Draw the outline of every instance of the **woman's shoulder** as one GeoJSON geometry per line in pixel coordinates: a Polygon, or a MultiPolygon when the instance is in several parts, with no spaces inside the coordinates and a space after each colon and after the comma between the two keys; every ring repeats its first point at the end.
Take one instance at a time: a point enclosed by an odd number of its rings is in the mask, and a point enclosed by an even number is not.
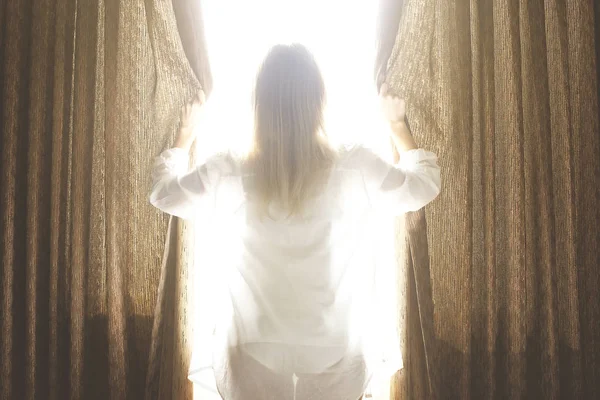
{"type": "Polygon", "coordinates": [[[220,176],[232,176],[240,174],[241,165],[243,161],[243,157],[231,150],[225,150],[216,153],[206,159],[204,165],[208,171],[218,172],[220,176]]]}
{"type": "Polygon", "coordinates": [[[348,169],[359,169],[363,166],[365,162],[368,162],[371,158],[375,156],[375,152],[364,145],[355,143],[341,144],[338,149],[339,161],[340,167],[348,169]]]}

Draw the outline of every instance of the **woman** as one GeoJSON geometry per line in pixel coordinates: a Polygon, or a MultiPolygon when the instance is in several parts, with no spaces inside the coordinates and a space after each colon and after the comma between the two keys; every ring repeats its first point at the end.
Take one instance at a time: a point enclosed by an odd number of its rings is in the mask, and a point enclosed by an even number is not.
{"type": "Polygon", "coordinates": [[[420,209],[435,198],[440,190],[440,174],[435,155],[418,148],[405,123],[404,102],[382,91],[382,101],[394,143],[401,156],[401,164],[394,167],[364,147],[333,149],[323,131],[324,82],[312,55],[301,45],[277,45],[269,52],[257,76],[254,97],[255,124],[253,147],[245,156],[222,154],[213,157],[191,172],[187,172],[188,152],[195,138],[194,130],[204,99],[203,94],[184,109],[179,133],[174,148],[162,153],[155,166],[151,203],[165,212],[185,218],[191,216],[201,197],[212,197],[219,216],[234,222],[230,237],[232,252],[216,267],[223,271],[227,307],[216,326],[213,366],[220,394],[225,400],[293,399],[355,400],[361,398],[381,355],[378,346],[383,329],[378,329],[375,305],[373,249],[376,239],[366,228],[376,212],[392,215],[420,209]]]}

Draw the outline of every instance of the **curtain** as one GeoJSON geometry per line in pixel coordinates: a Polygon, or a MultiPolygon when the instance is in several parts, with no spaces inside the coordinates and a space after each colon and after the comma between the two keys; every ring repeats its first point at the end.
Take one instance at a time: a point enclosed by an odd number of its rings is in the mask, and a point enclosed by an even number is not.
{"type": "MultiPolygon", "coordinates": [[[[390,399],[404,399],[433,398],[435,390],[432,384],[433,365],[429,354],[433,349],[435,334],[433,324],[433,304],[430,269],[428,254],[427,225],[424,209],[398,218],[395,225],[396,236],[395,241],[397,261],[400,270],[398,282],[398,328],[402,333],[399,344],[404,362],[404,368],[397,372],[391,383],[390,392],[390,399]]],[[[404,27],[408,22],[405,15],[407,0],[380,0],[378,17],[377,48],[375,63],[375,82],[378,89],[384,82],[391,84],[392,93],[405,97],[402,91],[405,86],[403,82],[395,83],[393,75],[398,66],[395,52],[400,26],[404,27]]],[[[394,158],[397,163],[400,157],[391,140],[390,144],[394,150],[394,158]]],[[[412,115],[406,121],[411,128],[412,115]]],[[[414,53],[420,50],[413,48],[414,53]]]]}
{"type": "Polygon", "coordinates": [[[173,141],[180,106],[210,78],[202,63],[201,49],[194,49],[194,41],[202,37],[200,15],[181,15],[190,2],[157,0],[135,1],[107,0],[14,0],[0,4],[0,124],[2,137],[0,143],[0,258],[3,262],[0,277],[1,320],[0,341],[0,399],[88,399],[191,398],[191,387],[187,382],[185,364],[186,328],[184,295],[188,228],[174,220],[166,236],[167,219],[147,203],[152,158],[173,141]]]}
{"type": "Polygon", "coordinates": [[[407,100],[409,121],[419,144],[440,154],[444,186],[442,194],[424,213],[407,216],[408,264],[404,286],[406,300],[404,350],[405,368],[394,391],[395,399],[552,399],[563,398],[594,399],[600,397],[600,298],[599,245],[600,203],[600,141],[598,95],[599,90],[600,6],[594,1],[531,0],[435,1],[408,0],[391,4],[399,16],[394,45],[387,58],[383,48],[379,67],[396,93],[407,100]]]}

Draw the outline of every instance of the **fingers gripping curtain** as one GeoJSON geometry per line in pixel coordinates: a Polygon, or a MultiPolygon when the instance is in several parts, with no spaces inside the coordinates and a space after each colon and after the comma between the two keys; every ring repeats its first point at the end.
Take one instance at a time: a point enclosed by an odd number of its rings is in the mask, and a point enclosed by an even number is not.
{"type": "MultiPolygon", "coordinates": [[[[193,225],[172,216],[169,221],[157,298],[149,359],[148,373],[146,377],[146,399],[193,399],[193,387],[188,378],[191,354],[192,325],[188,318],[188,308],[192,303],[188,290],[189,279],[188,268],[194,265],[193,236],[193,225]]],[[[200,1],[194,0],[173,0],[173,9],[181,42],[181,49],[185,54],[178,52],[177,59],[184,64],[189,63],[194,75],[187,75],[190,80],[187,93],[181,100],[188,100],[201,87],[208,96],[212,88],[212,80],[206,50],[200,1]]]]}

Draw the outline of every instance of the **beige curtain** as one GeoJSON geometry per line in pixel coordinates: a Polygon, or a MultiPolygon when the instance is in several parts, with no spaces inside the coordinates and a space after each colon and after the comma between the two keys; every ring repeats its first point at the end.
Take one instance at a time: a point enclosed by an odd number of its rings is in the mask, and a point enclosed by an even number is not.
{"type": "Polygon", "coordinates": [[[407,267],[404,354],[406,367],[394,394],[396,399],[591,399],[600,398],[600,277],[598,252],[600,216],[600,158],[598,54],[600,47],[600,5],[591,1],[527,0],[445,1],[441,0],[388,2],[397,8],[399,19],[393,49],[383,68],[390,84],[409,104],[409,120],[419,143],[441,155],[444,186],[442,195],[424,214],[410,215],[407,226],[410,255],[407,267]]]}
{"type": "Polygon", "coordinates": [[[194,41],[202,37],[200,16],[180,11],[195,2],[155,0],[138,1],[14,0],[0,5],[0,124],[1,128],[0,199],[1,318],[0,343],[0,399],[90,399],[191,398],[191,386],[186,382],[185,355],[185,315],[180,297],[185,295],[185,287],[179,284],[185,275],[186,227],[172,222],[165,259],[161,260],[165,244],[167,219],[147,203],[151,159],[172,141],[180,107],[200,86],[197,78],[205,73],[200,50],[194,50],[194,41]],[[157,308],[157,291],[160,287],[160,300],[157,308]]]}

